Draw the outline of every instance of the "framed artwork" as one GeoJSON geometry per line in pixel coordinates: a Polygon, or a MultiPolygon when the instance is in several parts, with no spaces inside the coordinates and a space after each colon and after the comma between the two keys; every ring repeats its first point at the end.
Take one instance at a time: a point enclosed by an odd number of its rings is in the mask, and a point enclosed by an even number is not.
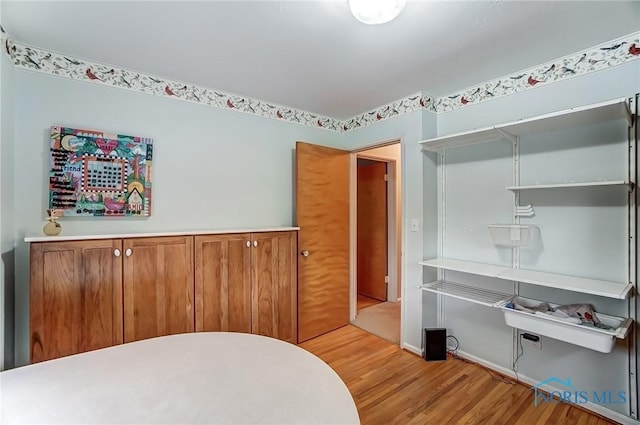
{"type": "Polygon", "coordinates": [[[63,216],[136,217],[147,217],[151,215],[151,176],[153,152],[153,140],[147,138],[56,126],[52,126],[51,131],[49,188],[49,208],[61,210],[63,216]]]}

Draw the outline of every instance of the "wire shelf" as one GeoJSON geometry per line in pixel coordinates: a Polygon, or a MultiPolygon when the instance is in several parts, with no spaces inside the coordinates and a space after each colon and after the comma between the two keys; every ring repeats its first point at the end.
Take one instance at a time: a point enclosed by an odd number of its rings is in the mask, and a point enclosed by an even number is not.
{"type": "Polygon", "coordinates": [[[473,287],[457,283],[439,280],[420,286],[423,290],[447,296],[464,300],[478,304],[491,307],[495,307],[513,297],[513,295],[476,287],[473,287]]]}

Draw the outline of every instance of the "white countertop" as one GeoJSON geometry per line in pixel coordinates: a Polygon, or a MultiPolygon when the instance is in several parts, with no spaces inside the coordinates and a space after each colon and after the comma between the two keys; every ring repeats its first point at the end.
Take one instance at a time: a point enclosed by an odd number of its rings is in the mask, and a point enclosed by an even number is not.
{"type": "Polygon", "coordinates": [[[28,236],[24,238],[24,242],[43,242],[66,241],[106,239],[136,238],[149,237],[173,236],[196,235],[232,234],[235,233],[254,233],[267,232],[290,231],[296,231],[301,229],[298,227],[271,227],[269,228],[223,229],[205,230],[191,230],[167,232],[133,233],[111,234],[94,235],[46,236],[28,236]]]}
{"type": "Polygon", "coordinates": [[[274,339],[251,334],[213,332],[183,334],[145,340],[30,365],[0,373],[0,423],[80,424],[360,424],[354,401],[346,386],[337,374],[319,358],[297,346],[274,339]]]}

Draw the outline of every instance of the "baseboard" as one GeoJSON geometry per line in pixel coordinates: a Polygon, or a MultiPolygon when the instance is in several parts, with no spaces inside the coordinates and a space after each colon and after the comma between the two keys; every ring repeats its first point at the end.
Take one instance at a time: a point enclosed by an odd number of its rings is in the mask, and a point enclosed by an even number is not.
{"type": "MultiPolygon", "coordinates": [[[[610,419],[625,425],[638,425],[640,422],[623,414],[619,413],[592,402],[579,403],[579,406],[606,418],[610,419]]],[[[457,353],[458,356],[498,372],[515,380],[517,375],[512,370],[488,361],[474,355],[458,350],[457,353]]],[[[530,385],[532,387],[539,384],[539,381],[519,373],[517,377],[520,382],[530,385]]],[[[548,384],[538,386],[545,392],[558,391],[563,391],[548,384]]]]}
{"type": "Polygon", "coordinates": [[[402,348],[410,352],[419,356],[422,356],[422,349],[414,346],[410,344],[404,343],[402,344],[402,348]]]}

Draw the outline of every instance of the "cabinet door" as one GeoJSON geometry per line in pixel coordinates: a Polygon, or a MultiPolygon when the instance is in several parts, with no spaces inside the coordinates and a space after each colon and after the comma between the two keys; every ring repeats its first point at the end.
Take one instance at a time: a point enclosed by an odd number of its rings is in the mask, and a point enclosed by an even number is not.
{"type": "Polygon", "coordinates": [[[193,301],[194,289],[193,266],[193,236],[141,238],[123,240],[124,253],[124,330],[125,342],[172,334],[190,332],[194,331],[194,318],[193,301]]]}
{"type": "Polygon", "coordinates": [[[31,362],[37,362],[123,343],[122,312],[122,256],[116,256],[122,248],[120,240],[91,240],[85,241],[39,243],[31,244],[30,320],[31,332],[31,362]]]}
{"type": "Polygon", "coordinates": [[[196,315],[196,331],[214,331],[251,332],[251,277],[250,268],[251,240],[249,234],[233,234],[229,235],[195,236],[195,293],[196,315]]]}
{"type": "Polygon", "coordinates": [[[253,244],[251,261],[252,281],[252,333],[278,338],[293,343],[297,343],[297,292],[296,261],[297,237],[295,232],[252,233],[253,244]]]}

